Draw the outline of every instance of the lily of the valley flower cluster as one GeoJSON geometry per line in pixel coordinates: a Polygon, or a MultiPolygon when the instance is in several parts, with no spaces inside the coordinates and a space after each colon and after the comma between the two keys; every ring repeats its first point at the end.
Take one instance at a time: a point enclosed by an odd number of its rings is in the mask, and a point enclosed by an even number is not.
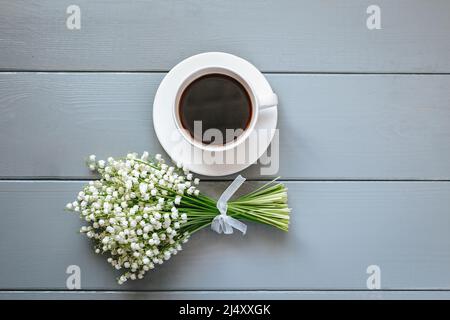
{"type": "MultiPolygon", "coordinates": [[[[95,243],[95,252],[107,255],[108,262],[123,274],[118,279],[119,285],[129,280],[142,279],[146,272],[177,254],[192,234],[210,225],[214,218],[220,213],[217,208],[217,200],[204,195],[196,188],[200,181],[179,163],[175,166],[168,166],[159,154],[150,160],[148,152],[144,152],[140,158],[136,153],[129,153],[125,158],[101,160],[97,161],[95,155],[89,156],[88,167],[100,173],[100,180],[92,181],[79,192],[76,201],[67,204],[66,209],[79,213],[86,224],[79,230],[95,243]]],[[[287,205],[287,189],[283,184],[271,181],[253,191],[227,203],[227,214],[233,218],[267,224],[285,231],[288,230],[290,210],[287,205]]]]}
{"type": "Polygon", "coordinates": [[[187,212],[182,212],[178,208],[184,195],[199,196],[199,191],[195,188],[199,183],[198,178],[193,179],[192,174],[180,164],[176,167],[167,165],[158,153],[153,160],[149,161],[149,155],[146,151],[139,159],[137,153],[129,153],[125,159],[115,159],[110,157],[107,161],[102,160],[96,161],[95,155],[90,155],[88,165],[91,170],[97,170],[101,175],[101,180],[92,181],[79,193],[76,201],[67,204],[66,208],[80,213],[81,218],[88,222],[89,226],[83,226],[80,231],[96,242],[95,253],[109,253],[108,262],[118,270],[125,270],[118,280],[120,285],[129,279],[141,279],[147,271],[169,259],[182,249],[181,245],[187,241],[190,234],[186,232],[181,232],[181,228],[188,220],[187,212]]]}

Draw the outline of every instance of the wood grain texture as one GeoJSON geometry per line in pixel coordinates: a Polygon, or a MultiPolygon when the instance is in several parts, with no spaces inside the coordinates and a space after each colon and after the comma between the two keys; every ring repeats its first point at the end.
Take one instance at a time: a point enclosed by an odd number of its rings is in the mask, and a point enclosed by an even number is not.
{"type": "Polygon", "coordinates": [[[402,300],[406,299],[411,300],[446,300],[450,299],[450,291],[445,290],[433,291],[420,290],[410,291],[394,291],[366,290],[360,291],[356,290],[344,291],[335,290],[329,291],[243,291],[80,291],[76,290],[74,291],[6,291],[0,292],[0,300],[7,300],[34,299],[45,300],[49,299],[68,300],[94,300],[98,299],[103,300],[125,300],[129,299],[136,300],[226,300],[292,300],[345,300],[349,299],[366,300],[402,300]]]}
{"type": "MultiPolygon", "coordinates": [[[[267,78],[280,98],[279,113],[280,145],[279,175],[287,179],[429,179],[450,180],[450,75],[316,75],[268,74],[267,78]]],[[[154,95],[164,74],[154,73],[0,73],[0,178],[91,178],[83,160],[93,152],[100,157],[119,156],[131,151],[158,153],[163,151],[153,130],[152,109],[154,95]]],[[[254,166],[242,173],[249,178],[260,178],[260,166],[254,166]]]]}
{"type": "MultiPolygon", "coordinates": [[[[150,273],[148,278],[120,286],[115,283],[115,272],[106,262],[104,257],[95,255],[87,238],[76,233],[82,223],[75,214],[62,211],[65,203],[73,199],[82,182],[32,182],[2,181],[0,185],[0,253],[2,264],[0,271],[0,290],[66,290],[66,267],[73,264],[81,267],[81,285],[83,290],[179,290],[277,290],[365,290],[367,277],[366,270],[369,265],[378,265],[381,269],[381,288],[385,290],[408,290],[449,289],[450,269],[449,227],[450,223],[450,182],[286,182],[290,195],[289,203],[293,209],[290,233],[284,233],[265,226],[250,224],[247,235],[235,234],[231,236],[219,235],[205,229],[193,237],[182,252],[164,265],[150,273]]],[[[211,195],[218,196],[225,188],[227,183],[204,182],[201,187],[211,195]]],[[[245,184],[242,193],[260,183],[245,184]]]]}
{"type": "MultiPolygon", "coordinates": [[[[382,30],[369,31],[366,27],[366,8],[374,2],[351,0],[330,3],[326,0],[236,1],[203,1],[77,0],[82,12],[81,30],[71,31],[66,29],[66,8],[74,2],[67,0],[0,0],[0,279],[0,299],[347,299],[450,299],[450,122],[450,18],[450,2],[445,0],[380,0],[375,3],[381,7],[382,30]],[[227,237],[205,230],[193,237],[180,255],[152,273],[145,280],[120,286],[115,283],[116,274],[101,256],[94,255],[89,241],[76,232],[82,224],[76,215],[62,211],[66,202],[70,201],[85,182],[63,180],[94,178],[82,162],[92,152],[101,157],[118,156],[131,151],[163,152],[153,131],[152,104],[156,90],[166,71],[186,57],[205,51],[224,51],[246,58],[263,71],[279,97],[280,165],[279,175],[286,179],[293,213],[290,233],[286,234],[264,226],[250,224],[248,234],[227,237]],[[71,292],[66,289],[66,267],[73,264],[81,266],[82,291],[71,292]],[[382,291],[367,291],[367,266],[380,265],[382,291]],[[8,181],[3,179],[49,179],[63,181],[8,181]],[[72,71],[68,72],[10,72],[9,71],[72,71]],[[371,180],[412,180],[408,181],[375,181],[371,180]]],[[[202,189],[216,197],[226,188],[227,182],[202,182],[202,189]]],[[[249,179],[261,179],[259,164],[241,173],[249,179]]],[[[260,183],[249,182],[242,191],[260,183]]]]}
{"type": "Polygon", "coordinates": [[[450,9],[450,3],[445,0],[422,1],[418,0],[379,0],[375,3],[381,7],[382,30],[370,30],[366,27],[367,7],[374,2],[355,0],[332,2],[327,0],[237,1],[209,1],[193,0],[163,1],[79,0],[75,2],[81,9],[81,30],[70,31],[66,27],[66,8],[74,2],[66,0],[55,1],[1,0],[0,5],[0,70],[125,70],[166,71],[183,59],[194,54],[207,51],[222,51],[236,54],[253,62],[262,70],[276,72],[367,72],[450,73],[450,41],[448,13],[450,9]]]}

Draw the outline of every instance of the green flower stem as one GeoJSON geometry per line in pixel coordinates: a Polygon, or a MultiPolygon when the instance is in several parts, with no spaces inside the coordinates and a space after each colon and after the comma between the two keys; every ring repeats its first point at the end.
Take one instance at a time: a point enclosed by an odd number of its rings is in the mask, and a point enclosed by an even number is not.
{"type": "MultiPolygon", "coordinates": [[[[290,210],[287,205],[287,189],[281,184],[272,181],[250,193],[242,196],[236,200],[228,202],[227,214],[237,219],[261,223],[273,226],[284,231],[288,231],[289,219],[290,210]]],[[[220,214],[216,206],[217,200],[208,197],[203,195],[196,196],[188,196],[184,195],[181,202],[179,209],[188,213],[188,220],[183,226],[183,230],[191,234],[210,225],[215,217],[220,214]]]]}

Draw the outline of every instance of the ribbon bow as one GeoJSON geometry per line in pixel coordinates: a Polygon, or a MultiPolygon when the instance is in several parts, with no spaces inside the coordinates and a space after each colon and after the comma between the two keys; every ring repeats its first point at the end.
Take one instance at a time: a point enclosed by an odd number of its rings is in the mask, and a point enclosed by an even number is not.
{"type": "Polygon", "coordinates": [[[232,217],[227,215],[227,202],[237,190],[243,183],[246,179],[240,175],[228,186],[228,187],[222,194],[217,202],[217,209],[219,210],[220,214],[216,216],[213,220],[210,228],[218,233],[232,234],[234,228],[240,231],[245,235],[247,228],[246,224],[232,217]]]}

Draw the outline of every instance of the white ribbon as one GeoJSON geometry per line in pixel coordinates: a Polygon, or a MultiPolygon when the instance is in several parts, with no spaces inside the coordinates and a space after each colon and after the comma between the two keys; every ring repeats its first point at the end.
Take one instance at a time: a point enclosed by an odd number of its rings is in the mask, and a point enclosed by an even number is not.
{"type": "Polygon", "coordinates": [[[217,209],[219,210],[220,214],[216,216],[213,220],[210,228],[218,233],[232,234],[234,228],[240,231],[245,235],[247,228],[246,224],[232,217],[227,215],[227,202],[242,184],[246,179],[240,175],[228,186],[228,187],[222,194],[217,202],[217,209]]]}

